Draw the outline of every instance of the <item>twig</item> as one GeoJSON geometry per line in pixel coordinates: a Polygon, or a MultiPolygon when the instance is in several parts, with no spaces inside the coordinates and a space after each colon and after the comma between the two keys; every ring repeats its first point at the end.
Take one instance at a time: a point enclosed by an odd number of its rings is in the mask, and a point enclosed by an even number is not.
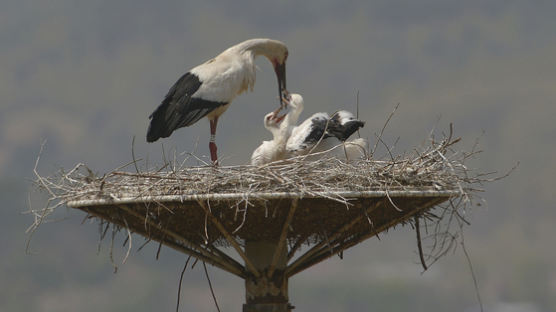
{"type": "MultiPolygon", "coordinates": [[[[42,223],[47,214],[48,210],[47,209],[50,205],[51,200],[48,200],[45,207],[40,215],[38,219],[39,220],[35,219],[35,221],[30,229],[26,244],[26,252],[30,254],[30,244],[33,236],[36,230],[42,223]]],[[[33,171],[38,181],[44,184],[44,180],[38,173],[37,169],[44,147],[47,141],[43,140],[41,143],[40,149],[35,163],[33,171]]],[[[31,203],[29,199],[29,207],[31,210],[31,203]]],[[[52,192],[47,188],[48,192],[52,194],[52,192]]]]}
{"type": "Polygon", "coordinates": [[[184,274],[186,270],[188,264],[191,258],[191,256],[188,256],[180,276],[179,284],[178,289],[177,297],[176,312],[179,312],[179,308],[181,293],[182,282],[184,274]]]}
{"type": "Polygon", "coordinates": [[[398,212],[402,212],[403,210],[398,207],[393,201],[389,194],[388,190],[386,188],[386,196],[389,201],[392,205],[398,212]]]}
{"type": "Polygon", "coordinates": [[[476,294],[478,302],[480,307],[480,311],[482,312],[484,311],[482,302],[479,289],[478,284],[477,278],[472,265],[472,262],[468,253],[466,246],[465,246],[463,237],[463,235],[460,243],[466,259],[473,281],[476,294]]]}
{"type": "Polygon", "coordinates": [[[114,241],[117,231],[116,228],[116,224],[113,224],[112,227],[112,232],[111,243],[109,251],[109,257],[114,270],[114,273],[117,273],[118,267],[115,262],[114,259],[113,253],[114,241]]]}
{"type": "Polygon", "coordinates": [[[371,157],[373,157],[375,153],[377,146],[379,140],[381,140],[383,133],[388,124],[395,112],[398,108],[400,104],[401,103],[397,103],[393,111],[391,112],[382,128],[377,140],[374,145],[372,150],[370,153],[371,157]]]}
{"type": "MultiPolygon", "coordinates": [[[[359,90],[357,90],[356,97],[356,117],[359,121],[359,90]]],[[[357,129],[358,138],[360,138],[361,137],[360,132],[360,128],[357,129]]],[[[347,159],[347,156],[346,157],[347,159]]]]}
{"type": "Polygon", "coordinates": [[[125,223],[128,236],[128,248],[123,260],[122,259],[122,264],[125,264],[127,260],[129,255],[132,248],[132,237],[131,232],[129,226],[125,217],[121,217],[124,222],[125,223]]]}
{"type": "Polygon", "coordinates": [[[251,261],[245,254],[237,242],[228,232],[215,216],[210,212],[205,204],[201,201],[197,201],[200,206],[208,213],[209,217],[213,223],[224,236],[240,256],[244,260],[247,267],[255,277],[260,277],[260,272],[256,268],[251,261]]]}
{"type": "Polygon", "coordinates": [[[420,230],[419,217],[420,216],[416,215],[414,217],[416,234],[418,250],[421,263],[424,270],[425,272],[428,268],[426,262],[424,258],[422,246],[420,230]]]}
{"type": "Polygon", "coordinates": [[[203,260],[203,266],[204,270],[209,286],[211,293],[212,296],[216,307],[218,312],[220,312],[220,309],[217,302],[216,296],[215,296],[211,281],[210,280],[206,266],[205,262],[203,260]]]}
{"type": "Polygon", "coordinates": [[[137,173],[139,173],[139,169],[138,168],[136,159],[135,154],[134,148],[135,144],[135,134],[132,139],[132,143],[131,150],[133,162],[134,165],[137,173]]]}

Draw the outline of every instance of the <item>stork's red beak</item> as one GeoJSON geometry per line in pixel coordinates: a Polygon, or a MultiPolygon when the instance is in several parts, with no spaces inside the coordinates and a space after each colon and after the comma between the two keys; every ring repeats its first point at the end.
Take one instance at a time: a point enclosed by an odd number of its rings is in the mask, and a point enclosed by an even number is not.
{"type": "Polygon", "coordinates": [[[281,64],[277,62],[276,61],[274,67],[278,82],[279,91],[280,107],[283,108],[286,104],[283,100],[283,94],[286,93],[287,95],[286,82],[286,65],[285,61],[281,64]]]}

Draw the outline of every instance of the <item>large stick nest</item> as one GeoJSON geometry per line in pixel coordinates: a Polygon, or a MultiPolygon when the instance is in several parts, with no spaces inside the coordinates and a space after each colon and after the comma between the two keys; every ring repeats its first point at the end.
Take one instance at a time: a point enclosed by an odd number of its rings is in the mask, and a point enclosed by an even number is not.
{"type": "Polygon", "coordinates": [[[412,215],[424,219],[420,226],[426,228],[430,242],[426,260],[433,261],[453,247],[458,234],[450,230],[454,224],[458,230],[467,222],[463,216],[482,182],[489,181],[482,174],[474,173],[466,167],[465,161],[477,153],[474,149],[470,152],[455,151],[452,146],[460,140],[453,139],[451,133],[441,141],[430,140],[428,145],[415,149],[409,154],[394,156],[386,145],[388,153],[381,159],[374,159],[375,146],[365,159],[347,162],[336,158],[324,156],[316,160],[308,160],[302,157],[260,166],[208,166],[186,167],[184,162],[171,161],[156,169],[140,170],[135,161],[125,166],[135,165],[135,171],[123,171],[124,166],[99,176],[82,163],[67,171],[62,170],[49,178],[37,175],[36,183],[50,195],[46,208],[33,212],[36,216],[33,230],[58,207],[65,205],[86,211],[89,216],[101,218],[102,237],[111,223],[116,231],[123,228],[143,234],[148,241],[153,239],[174,247],[178,245],[195,250],[202,246],[229,245],[231,237],[242,244],[247,240],[277,240],[293,200],[307,200],[297,210],[287,232],[287,241],[293,254],[302,243],[313,244],[325,241],[332,247],[372,236],[397,224],[412,221],[419,230],[418,218],[410,219],[412,215]],[[209,221],[208,214],[215,217],[225,230],[220,229],[209,221]],[[355,225],[338,234],[351,221],[355,225]],[[327,242],[333,236],[335,241],[327,242]]]}
{"type": "MultiPolygon", "coordinates": [[[[48,177],[37,176],[37,183],[53,197],[51,199],[63,204],[70,202],[128,198],[132,199],[151,198],[174,195],[187,197],[189,195],[212,197],[217,199],[219,195],[232,194],[243,194],[246,200],[259,194],[284,193],[294,193],[304,196],[323,197],[337,201],[346,202],[339,194],[349,192],[388,191],[426,192],[431,191],[458,191],[460,196],[467,196],[473,183],[484,181],[479,176],[471,177],[464,161],[474,153],[457,152],[448,148],[460,140],[448,138],[439,142],[432,141],[431,145],[420,150],[415,149],[412,154],[393,156],[389,159],[375,160],[370,156],[365,159],[348,161],[324,155],[317,159],[306,160],[304,156],[260,166],[243,165],[235,166],[209,166],[187,167],[177,162],[167,162],[159,169],[141,171],[137,166],[135,172],[121,170],[124,166],[99,176],[85,165],[80,163],[67,172],[63,169],[55,175],[48,177]]],[[[128,168],[137,161],[124,165],[128,168]]]]}

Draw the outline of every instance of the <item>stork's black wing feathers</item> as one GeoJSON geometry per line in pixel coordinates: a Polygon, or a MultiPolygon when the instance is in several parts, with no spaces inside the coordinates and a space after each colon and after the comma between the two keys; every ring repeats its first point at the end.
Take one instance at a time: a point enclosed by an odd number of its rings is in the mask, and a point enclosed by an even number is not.
{"type": "Polygon", "coordinates": [[[319,140],[324,139],[331,136],[326,132],[327,124],[328,120],[321,117],[316,117],[311,119],[311,125],[310,130],[306,137],[304,138],[303,143],[304,148],[316,144],[319,140]]]}
{"type": "Polygon", "coordinates": [[[147,133],[147,142],[153,142],[161,138],[169,137],[173,131],[179,128],[192,125],[199,120],[215,109],[228,103],[210,101],[191,96],[201,87],[202,83],[196,75],[189,72],[178,79],[178,80],[170,89],[162,102],[149,117],[151,120],[147,133]]]}

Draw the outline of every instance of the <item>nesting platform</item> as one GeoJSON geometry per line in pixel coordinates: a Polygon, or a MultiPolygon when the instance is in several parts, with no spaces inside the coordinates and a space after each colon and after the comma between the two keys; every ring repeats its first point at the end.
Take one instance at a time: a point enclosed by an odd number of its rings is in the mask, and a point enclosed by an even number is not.
{"type": "MultiPolygon", "coordinates": [[[[459,190],[418,190],[407,190],[403,191],[390,191],[330,192],[325,195],[344,198],[346,202],[318,196],[298,193],[251,193],[247,210],[238,212],[236,205],[248,195],[239,193],[223,194],[152,196],[133,198],[82,200],[68,202],[68,206],[82,210],[91,215],[127,228],[134,232],[178,250],[204,258],[198,250],[209,249],[206,245],[216,247],[233,245],[232,240],[242,246],[247,242],[259,241],[278,242],[282,236],[290,247],[290,257],[303,245],[316,245],[320,242],[326,242],[317,255],[334,254],[364,239],[375,235],[459,194],[459,190]]],[[[289,277],[307,267],[298,264],[287,269],[289,277]]],[[[244,278],[249,271],[243,269],[230,272],[244,278]]],[[[207,261],[219,267],[223,259],[209,261],[213,255],[207,261]]]]}
{"type": "MultiPolygon", "coordinates": [[[[256,291],[251,295],[247,294],[247,303],[270,304],[277,300],[287,306],[287,294],[280,291],[280,285],[290,277],[334,255],[433,207],[459,194],[459,190],[440,190],[370,191],[325,193],[326,197],[292,192],[288,193],[251,193],[247,210],[238,213],[237,206],[247,195],[242,193],[130,197],[68,201],[67,205],[84,211],[91,215],[129,229],[150,239],[204,261],[247,280],[251,279],[255,281],[265,274],[271,280],[275,273],[282,275],[275,291],[256,291]],[[218,249],[217,246],[232,246],[244,260],[244,264],[239,263],[218,249]],[[296,258],[294,256],[302,245],[310,245],[310,249],[296,258]],[[266,255],[267,260],[250,259],[266,255]],[[345,202],[334,199],[343,198],[345,202]]],[[[260,308],[243,311],[256,311],[260,308]]]]}
{"type": "Polygon", "coordinates": [[[407,156],[381,160],[367,159],[349,163],[334,158],[309,161],[302,159],[260,166],[193,167],[175,163],[168,163],[156,170],[112,171],[101,176],[81,164],[66,172],[50,177],[37,176],[37,183],[51,195],[50,200],[36,226],[44,216],[63,205],[85,211],[90,217],[99,219],[101,223],[115,225],[211,264],[244,279],[246,290],[246,301],[243,312],[263,311],[274,312],[291,311],[288,295],[288,278],[369,238],[400,224],[414,220],[417,230],[419,218],[439,220],[453,216],[462,219],[459,209],[464,209],[479,178],[470,174],[463,162],[469,154],[453,152],[448,148],[457,141],[448,138],[407,156]],[[437,216],[431,209],[446,201],[450,202],[437,216]],[[239,257],[231,257],[228,251],[235,251],[239,257]]]}

